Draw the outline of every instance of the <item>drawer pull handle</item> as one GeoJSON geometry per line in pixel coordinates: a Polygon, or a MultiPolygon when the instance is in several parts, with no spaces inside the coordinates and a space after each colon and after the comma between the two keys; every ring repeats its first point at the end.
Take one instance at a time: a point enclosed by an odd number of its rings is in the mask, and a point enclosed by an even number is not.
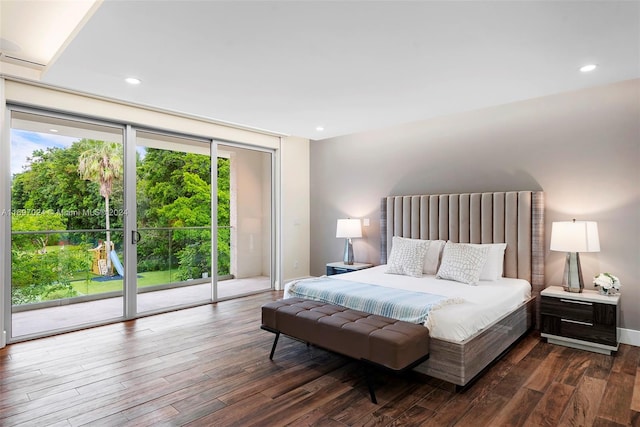
{"type": "Polygon", "coordinates": [[[593,326],[593,323],[584,322],[567,319],[561,319],[562,322],[566,322],[569,323],[582,325],[587,326],[593,326]]]}
{"type": "Polygon", "coordinates": [[[563,302],[575,304],[587,305],[589,306],[594,305],[590,302],[587,302],[574,300],[564,299],[560,299],[561,302],[563,302]]]}

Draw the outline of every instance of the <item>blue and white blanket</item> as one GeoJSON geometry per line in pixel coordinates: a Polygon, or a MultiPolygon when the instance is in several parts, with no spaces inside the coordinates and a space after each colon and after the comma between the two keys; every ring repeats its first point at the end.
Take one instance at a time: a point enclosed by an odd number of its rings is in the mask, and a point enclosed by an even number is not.
{"type": "Polygon", "coordinates": [[[290,296],[314,300],[343,306],[351,309],[418,324],[423,324],[426,320],[430,311],[443,305],[459,302],[454,299],[444,296],[398,289],[364,283],[324,277],[301,280],[290,285],[288,290],[290,296]]]}

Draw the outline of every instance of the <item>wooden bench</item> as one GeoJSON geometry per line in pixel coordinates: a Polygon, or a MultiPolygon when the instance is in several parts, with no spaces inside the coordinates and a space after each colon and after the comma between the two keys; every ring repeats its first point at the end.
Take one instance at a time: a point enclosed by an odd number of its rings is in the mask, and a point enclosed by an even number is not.
{"type": "Polygon", "coordinates": [[[363,362],[367,384],[372,402],[377,403],[374,390],[367,371],[367,365],[386,368],[396,372],[411,369],[428,358],[429,352],[429,333],[426,327],[419,325],[349,309],[338,305],[298,298],[289,298],[268,303],[262,306],[262,329],[276,334],[270,355],[272,360],[281,333],[314,345],[355,359],[363,362]]]}

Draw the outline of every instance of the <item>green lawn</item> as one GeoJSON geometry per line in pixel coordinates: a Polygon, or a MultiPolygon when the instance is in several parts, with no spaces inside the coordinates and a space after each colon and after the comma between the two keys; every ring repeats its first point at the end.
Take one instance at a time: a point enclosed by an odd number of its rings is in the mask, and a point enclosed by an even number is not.
{"type": "MultiPolygon", "coordinates": [[[[73,288],[81,295],[95,294],[121,290],[123,289],[123,279],[98,282],[98,281],[82,279],[72,282],[73,288]]],[[[171,277],[171,271],[168,270],[164,271],[157,271],[140,273],[137,281],[138,287],[150,286],[170,283],[177,279],[171,277]]],[[[91,274],[92,277],[98,277],[98,276],[91,274]]]]}
{"type": "MultiPolygon", "coordinates": [[[[76,292],[78,296],[86,295],[99,294],[108,292],[119,291],[123,290],[123,279],[104,281],[96,281],[91,279],[101,277],[89,271],[81,271],[73,274],[71,280],[71,285],[76,292]]],[[[138,273],[137,284],[138,287],[145,287],[166,284],[178,281],[177,274],[177,269],[171,270],[138,273]]],[[[53,252],[63,250],[64,246],[47,246],[47,252],[53,252]]],[[[67,298],[57,293],[56,293],[50,299],[67,298]]]]}
{"type": "MultiPolygon", "coordinates": [[[[98,281],[90,280],[99,276],[88,271],[83,272],[78,272],[73,275],[71,285],[78,293],[78,295],[83,295],[96,294],[114,291],[118,291],[123,289],[123,280],[98,281]]],[[[137,283],[138,287],[143,287],[170,283],[177,280],[175,277],[176,270],[173,271],[174,275],[173,278],[170,270],[160,271],[147,272],[138,274],[138,278],[137,283]]],[[[54,246],[47,246],[47,251],[52,252],[62,250],[63,246],[56,245],[54,246]]]]}

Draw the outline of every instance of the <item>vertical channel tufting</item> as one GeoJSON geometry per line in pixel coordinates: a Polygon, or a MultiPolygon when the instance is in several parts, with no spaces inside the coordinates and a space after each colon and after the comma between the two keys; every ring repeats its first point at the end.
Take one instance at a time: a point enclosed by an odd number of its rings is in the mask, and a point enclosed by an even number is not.
{"type": "Polygon", "coordinates": [[[438,219],[439,207],[439,196],[435,195],[431,195],[429,198],[429,240],[439,240],[439,223],[438,219]]]}
{"type": "Polygon", "coordinates": [[[455,242],[459,242],[459,195],[450,195],[449,198],[449,240],[455,242]]]}
{"type": "Polygon", "coordinates": [[[481,243],[493,243],[493,193],[482,193],[481,200],[481,243]]]}
{"type": "Polygon", "coordinates": [[[439,195],[439,210],[438,214],[439,224],[439,239],[444,240],[448,240],[449,236],[448,231],[449,231],[448,222],[448,210],[449,206],[448,202],[449,196],[447,195],[439,195]]]}
{"type": "Polygon", "coordinates": [[[420,238],[425,240],[429,240],[429,196],[420,196],[420,238]]]}
{"type": "Polygon", "coordinates": [[[481,193],[472,193],[470,196],[470,243],[478,244],[481,243],[481,193]]]}
{"type": "Polygon", "coordinates": [[[420,238],[420,196],[412,196],[411,201],[411,238],[418,239],[420,238]]]}
{"type": "Polygon", "coordinates": [[[411,237],[411,196],[402,196],[403,215],[403,219],[402,224],[403,224],[401,236],[409,238],[411,237]]]}
{"type": "Polygon", "coordinates": [[[459,243],[470,243],[470,194],[461,194],[459,197],[459,243]]]}
{"type": "Polygon", "coordinates": [[[387,197],[381,199],[380,206],[380,264],[387,264],[388,255],[387,248],[388,250],[387,237],[387,197]]]}
{"type": "Polygon", "coordinates": [[[505,240],[507,244],[505,255],[505,274],[509,277],[518,277],[518,259],[517,255],[518,241],[517,230],[518,213],[517,211],[518,207],[517,192],[508,192],[505,196],[505,240]]]}
{"type": "Polygon", "coordinates": [[[387,257],[389,257],[392,246],[392,238],[394,234],[395,220],[394,216],[395,198],[393,197],[388,197],[386,206],[387,212],[387,250],[386,248],[387,257]]]}
{"type": "Polygon", "coordinates": [[[505,192],[497,192],[493,194],[493,242],[500,243],[505,242],[505,192]]]}
{"type": "Polygon", "coordinates": [[[403,230],[402,226],[403,214],[402,207],[403,209],[403,197],[394,197],[394,228],[393,235],[401,237],[403,236],[402,232],[403,230]]]}

